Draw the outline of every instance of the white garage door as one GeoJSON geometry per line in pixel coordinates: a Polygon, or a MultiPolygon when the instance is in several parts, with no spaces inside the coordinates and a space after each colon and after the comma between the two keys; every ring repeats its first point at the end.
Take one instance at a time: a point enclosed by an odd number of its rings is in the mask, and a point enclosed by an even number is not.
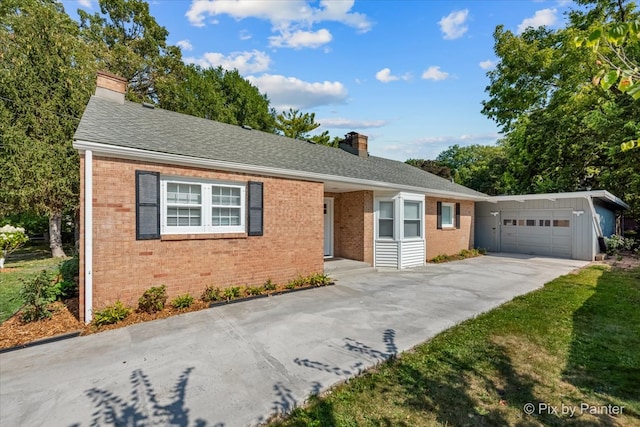
{"type": "Polygon", "coordinates": [[[524,210],[520,211],[501,211],[501,252],[507,252],[568,258],[572,258],[572,249],[571,245],[572,237],[572,212],[567,210],[524,210]]]}

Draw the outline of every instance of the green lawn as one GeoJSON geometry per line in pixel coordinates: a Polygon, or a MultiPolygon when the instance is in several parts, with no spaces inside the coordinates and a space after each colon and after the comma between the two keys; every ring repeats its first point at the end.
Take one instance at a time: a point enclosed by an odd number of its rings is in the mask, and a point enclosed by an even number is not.
{"type": "Polygon", "coordinates": [[[296,409],[288,419],[273,424],[279,426],[409,426],[588,425],[640,425],[640,270],[610,271],[604,266],[593,266],[548,282],[544,288],[516,299],[494,310],[444,332],[410,352],[336,388],[324,398],[313,398],[308,408],[296,409]],[[584,413],[579,414],[581,405],[623,405],[622,414],[614,417],[584,413]],[[533,415],[524,414],[523,407],[532,402],[535,409],[533,415]],[[561,413],[576,409],[573,417],[561,413]],[[559,412],[552,413],[551,405],[559,412]]]}
{"type": "Polygon", "coordinates": [[[23,280],[34,276],[43,270],[55,270],[63,260],[51,258],[51,252],[47,246],[39,245],[41,246],[29,246],[17,251],[9,256],[5,263],[5,271],[0,272],[0,323],[11,317],[18,310],[22,307],[23,303],[20,297],[20,289],[23,280]]]}

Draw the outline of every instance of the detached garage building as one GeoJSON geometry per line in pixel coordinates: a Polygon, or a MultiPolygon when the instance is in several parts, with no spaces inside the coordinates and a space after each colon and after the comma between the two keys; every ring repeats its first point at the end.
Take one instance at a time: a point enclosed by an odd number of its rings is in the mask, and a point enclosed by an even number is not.
{"type": "Polygon", "coordinates": [[[621,230],[621,212],[629,205],[605,190],[582,192],[501,196],[489,197],[486,202],[478,202],[475,206],[476,223],[475,234],[475,245],[493,252],[504,252],[546,256],[584,260],[593,260],[600,251],[599,237],[608,237],[621,230]]]}

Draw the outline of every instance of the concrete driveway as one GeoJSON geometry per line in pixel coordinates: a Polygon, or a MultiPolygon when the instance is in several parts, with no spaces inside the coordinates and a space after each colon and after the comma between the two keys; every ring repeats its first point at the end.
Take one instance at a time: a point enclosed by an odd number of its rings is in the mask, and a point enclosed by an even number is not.
{"type": "Polygon", "coordinates": [[[274,413],[287,411],[304,402],[308,395],[319,392],[378,363],[391,355],[407,350],[449,327],[539,287],[551,279],[588,264],[582,261],[490,255],[484,257],[402,271],[372,272],[342,275],[335,286],[220,307],[97,334],[15,351],[0,355],[0,426],[103,426],[110,425],[243,426],[261,423],[274,413]]]}

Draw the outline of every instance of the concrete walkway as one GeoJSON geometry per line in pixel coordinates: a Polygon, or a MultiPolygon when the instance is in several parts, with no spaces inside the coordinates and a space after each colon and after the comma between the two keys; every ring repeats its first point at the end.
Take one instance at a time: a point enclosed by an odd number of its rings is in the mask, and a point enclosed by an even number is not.
{"type": "Polygon", "coordinates": [[[0,355],[0,426],[106,426],[110,425],[243,426],[261,423],[274,413],[288,411],[304,402],[309,394],[319,392],[378,363],[391,355],[409,349],[451,326],[539,287],[551,279],[588,264],[582,261],[492,255],[478,258],[402,271],[370,272],[351,275],[343,271],[334,286],[252,301],[196,312],[107,332],[24,349],[0,355]]]}

